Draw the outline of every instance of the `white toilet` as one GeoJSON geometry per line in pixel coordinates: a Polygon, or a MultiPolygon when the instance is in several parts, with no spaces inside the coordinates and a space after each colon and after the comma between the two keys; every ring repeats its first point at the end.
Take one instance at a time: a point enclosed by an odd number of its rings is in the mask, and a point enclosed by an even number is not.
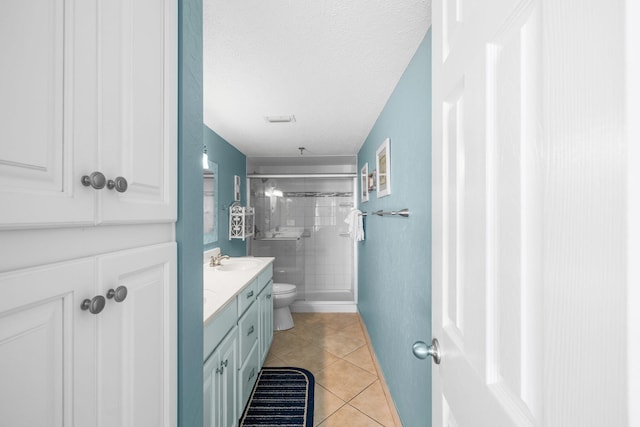
{"type": "Polygon", "coordinates": [[[296,293],[296,285],[281,283],[274,283],[272,292],[273,296],[274,316],[274,330],[280,331],[293,328],[294,325],[289,306],[295,301],[296,293]]]}

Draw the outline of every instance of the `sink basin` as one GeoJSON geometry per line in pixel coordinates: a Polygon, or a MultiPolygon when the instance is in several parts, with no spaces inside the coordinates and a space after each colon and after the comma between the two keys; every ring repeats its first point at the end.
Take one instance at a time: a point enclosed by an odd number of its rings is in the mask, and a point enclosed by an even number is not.
{"type": "Polygon", "coordinates": [[[221,261],[221,266],[217,267],[217,271],[243,271],[252,269],[256,268],[261,264],[260,261],[249,258],[229,258],[221,261]]]}

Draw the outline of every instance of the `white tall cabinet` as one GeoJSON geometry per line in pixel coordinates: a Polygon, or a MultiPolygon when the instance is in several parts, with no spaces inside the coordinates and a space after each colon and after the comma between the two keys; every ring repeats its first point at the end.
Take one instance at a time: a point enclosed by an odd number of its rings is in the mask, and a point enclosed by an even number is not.
{"type": "Polygon", "coordinates": [[[177,2],[170,0],[31,0],[11,0],[0,3],[0,182],[0,379],[0,412],[4,424],[14,426],[176,426],[176,246],[175,242],[177,121],[177,2]]]}

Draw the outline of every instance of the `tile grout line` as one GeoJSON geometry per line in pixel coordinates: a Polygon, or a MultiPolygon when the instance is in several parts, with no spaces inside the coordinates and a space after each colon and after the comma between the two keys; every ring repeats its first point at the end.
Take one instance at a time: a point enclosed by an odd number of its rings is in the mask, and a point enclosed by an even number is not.
{"type": "MultiPolygon", "coordinates": [[[[375,376],[374,381],[366,386],[358,393],[347,400],[343,399],[319,383],[316,384],[323,388],[342,402],[342,404],[329,414],[326,414],[322,420],[314,420],[314,425],[318,426],[330,419],[347,406],[358,413],[366,417],[380,426],[388,425],[379,421],[373,416],[365,412],[352,404],[356,398],[367,390],[378,381],[391,419],[389,420],[395,427],[402,427],[402,425],[381,369],[375,354],[373,348],[367,329],[359,313],[355,313],[355,318],[353,322],[346,322],[342,321],[340,326],[329,325],[325,324],[325,327],[333,334],[341,335],[344,330],[354,327],[358,325],[364,341],[362,345],[341,356],[331,352],[322,346],[311,342],[310,344],[319,348],[335,357],[335,360],[322,368],[322,370],[327,369],[339,361],[342,361],[356,368],[363,369],[363,371],[375,376]],[[366,348],[371,359],[372,367],[375,372],[370,371],[347,359],[347,357],[362,348],[366,348]]],[[[305,334],[290,333],[297,338],[304,339],[305,334]]],[[[279,357],[274,355],[278,359],[282,361],[279,357]]]]}
{"type": "Polygon", "coordinates": [[[368,418],[374,422],[378,425],[382,427],[384,427],[384,425],[382,424],[376,419],[370,415],[362,411],[358,408],[352,405],[348,402],[344,404],[347,405],[348,405],[352,408],[368,418]]]}
{"type": "Polygon", "coordinates": [[[348,405],[348,402],[343,401],[342,399],[323,386],[318,384],[319,387],[321,387],[329,393],[331,394],[344,403],[341,405],[332,412],[324,417],[323,419],[318,422],[315,421],[318,421],[314,419],[314,426],[318,426],[328,419],[340,410],[346,405],[348,405]]]}

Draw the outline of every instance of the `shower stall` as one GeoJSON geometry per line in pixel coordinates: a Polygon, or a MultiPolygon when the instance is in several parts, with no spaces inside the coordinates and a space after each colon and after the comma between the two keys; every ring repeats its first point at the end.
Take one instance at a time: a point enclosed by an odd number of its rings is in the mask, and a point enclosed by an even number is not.
{"type": "Polygon", "coordinates": [[[274,282],[295,284],[297,288],[297,300],[292,306],[293,311],[312,311],[356,312],[357,294],[355,262],[356,247],[348,232],[348,226],[344,221],[356,202],[355,195],[356,180],[353,175],[273,175],[249,175],[249,203],[255,210],[255,233],[249,244],[249,253],[254,256],[274,256],[274,282]]]}

